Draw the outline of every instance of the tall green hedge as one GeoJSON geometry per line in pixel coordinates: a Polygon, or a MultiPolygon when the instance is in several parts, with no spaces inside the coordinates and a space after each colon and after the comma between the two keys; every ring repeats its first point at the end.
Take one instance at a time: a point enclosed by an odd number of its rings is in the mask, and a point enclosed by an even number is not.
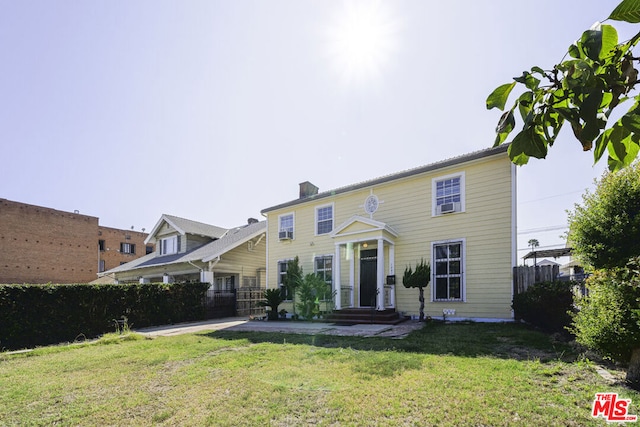
{"type": "Polygon", "coordinates": [[[548,332],[555,332],[566,333],[568,325],[571,325],[571,314],[575,309],[573,303],[573,289],[576,285],[576,282],[570,281],[562,282],[558,281],[537,283],[531,286],[523,293],[514,295],[512,306],[516,320],[523,320],[548,332]]]}
{"type": "Polygon", "coordinates": [[[203,319],[205,314],[203,302],[205,292],[209,284],[205,283],[185,283],[163,284],[104,284],[34,285],[30,284],[18,285],[0,285],[0,350],[18,349],[71,341],[81,338],[91,338],[116,330],[117,321],[126,318],[128,325],[135,328],[203,319]]]}

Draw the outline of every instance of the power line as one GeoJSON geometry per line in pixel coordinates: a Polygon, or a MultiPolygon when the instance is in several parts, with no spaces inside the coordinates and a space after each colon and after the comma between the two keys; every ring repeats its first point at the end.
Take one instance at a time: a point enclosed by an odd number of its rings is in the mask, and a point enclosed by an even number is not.
{"type": "Polygon", "coordinates": [[[560,225],[556,225],[552,226],[536,228],[535,228],[518,231],[517,235],[525,234],[529,234],[539,232],[541,232],[559,230],[568,229],[568,226],[560,225]]]}
{"type": "Polygon", "coordinates": [[[578,193],[582,193],[588,189],[584,189],[586,190],[578,190],[566,193],[553,195],[541,198],[529,200],[521,201],[518,202],[518,204],[525,204],[543,200],[545,200],[553,198],[561,197],[578,193]]]}
{"type": "MultiPolygon", "coordinates": [[[[546,246],[539,246],[535,248],[535,250],[548,249],[559,249],[564,248],[564,246],[554,245],[548,245],[546,246]]],[[[531,251],[531,248],[529,247],[526,248],[518,249],[518,252],[525,251],[531,251]]]]}

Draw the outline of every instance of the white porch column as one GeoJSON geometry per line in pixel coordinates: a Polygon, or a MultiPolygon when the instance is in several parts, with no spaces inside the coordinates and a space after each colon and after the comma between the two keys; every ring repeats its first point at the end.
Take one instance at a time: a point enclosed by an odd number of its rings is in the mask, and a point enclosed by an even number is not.
{"type": "Polygon", "coordinates": [[[335,254],[333,262],[333,278],[335,297],[335,309],[340,311],[341,307],[341,275],[340,268],[341,264],[340,253],[340,245],[336,243],[335,248],[335,254]]]}
{"type": "MultiPolygon", "coordinates": [[[[390,243],[389,248],[389,265],[388,269],[389,275],[395,275],[395,245],[390,243]]],[[[390,301],[391,307],[395,308],[395,285],[394,285],[391,290],[390,295],[390,301]]]]}
{"type": "Polygon", "coordinates": [[[384,243],[383,239],[378,239],[377,258],[377,310],[384,310],[384,272],[385,268],[384,251],[384,243]]]}
{"type": "MultiPolygon", "coordinates": [[[[350,247],[350,252],[349,256],[350,262],[349,266],[350,268],[349,276],[350,296],[350,307],[355,307],[355,249],[355,245],[351,244],[350,247]]],[[[349,246],[347,246],[347,250],[349,250],[349,246]]]]}

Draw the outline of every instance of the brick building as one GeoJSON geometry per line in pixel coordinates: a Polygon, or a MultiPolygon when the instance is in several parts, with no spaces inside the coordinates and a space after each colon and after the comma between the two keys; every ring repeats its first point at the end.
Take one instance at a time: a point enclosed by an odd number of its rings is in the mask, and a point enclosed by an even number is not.
{"type": "MultiPolygon", "coordinates": [[[[141,257],[154,251],[154,244],[145,245],[145,243],[148,233],[99,226],[98,233],[98,272],[104,272],[125,263],[141,257]]],[[[96,279],[95,276],[92,280],[96,279]]]]}
{"type": "Polygon", "coordinates": [[[145,255],[146,249],[144,242],[147,234],[130,230],[122,230],[99,226],[99,218],[1,199],[0,200],[0,283],[86,283],[96,279],[100,266],[108,269],[145,255]]]}

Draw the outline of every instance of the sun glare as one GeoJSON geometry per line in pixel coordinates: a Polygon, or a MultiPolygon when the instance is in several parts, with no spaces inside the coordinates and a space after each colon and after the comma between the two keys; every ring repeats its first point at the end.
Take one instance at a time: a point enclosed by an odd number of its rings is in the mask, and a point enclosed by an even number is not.
{"type": "Polygon", "coordinates": [[[335,70],[346,83],[364,84],[378,79],[389,64],[392,55],[396,49],[396,41],[398,26],[386,4],[379,1],[347,1],[337,15],[328,32],[329,40],[329,53],[335,70]]]}

